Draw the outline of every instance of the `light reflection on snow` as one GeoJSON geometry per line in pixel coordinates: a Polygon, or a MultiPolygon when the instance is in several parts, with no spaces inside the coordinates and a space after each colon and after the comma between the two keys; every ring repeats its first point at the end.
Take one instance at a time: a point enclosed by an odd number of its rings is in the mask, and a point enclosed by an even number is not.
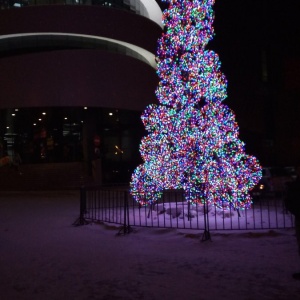
{"type": "Polygon", "coordinates": [[[284,206],[283,200],[279,198],[271,198],[261,199],[254,202],[251,209],[244,210],[224,209],[215,207],[210,205],[205,207],[202,204],[190,205],[180,197],[163,198],[161,202],[150,206],[140,206],[130,196],[128,202],[128,209],[124,211],[124,193],[116,193],[112,194],[101,194],[99,198],[87,199],[85,218],[94,221],[101,221],[123,225],[125,219],[126,225],[134,226],[174,228],[185,229],[190,229],[229,230],[266,229],[273,229],[290,228],[294,226],[294,220],[292,215],[287,212],[284,206]]]}

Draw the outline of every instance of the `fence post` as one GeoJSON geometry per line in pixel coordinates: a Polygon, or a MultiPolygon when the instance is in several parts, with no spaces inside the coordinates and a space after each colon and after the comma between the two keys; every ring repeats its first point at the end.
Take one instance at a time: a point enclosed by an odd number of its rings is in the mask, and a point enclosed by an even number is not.
{"type": "Polygon", "coordinates": [[[118,235],[124,234],[123,235],[131,233],[133,231],[129,223],[129,210],[128,195],[128,191],[124,191],[124,220],[122,228],[119,230],[118,235]]]}
{"type": "Polygon", "coordinates": [[[88,224],[88,221],[85,220],[84,215],[86,212],[86,189],[83,185],[80,189],[80,213],[79,218],[72,224],[75,226],[85,225],[88,224]]]}
{"type": "Polygon", "coordinates": [[[208,212],[209,212],[208,208],[208,204],[206,198],[204,201],[204,233],[203,233],[201,241],[204,241],[211,240],[211,238],[209,230],[209,219],[208,212]]]}

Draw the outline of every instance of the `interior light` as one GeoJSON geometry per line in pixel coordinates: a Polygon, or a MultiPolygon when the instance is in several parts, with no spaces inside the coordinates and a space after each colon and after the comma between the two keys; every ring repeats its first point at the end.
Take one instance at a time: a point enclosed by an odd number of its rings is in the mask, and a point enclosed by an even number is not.
{"type": "Polygon", "coordinates": [[[16,107],[15,111],[19,111],[18,107],[17,109],[16,107]]]}
{"type": "MultiPolygon", "coordinates": [[[[115,147],[116,148],[118,152],[123,153],[124,153],[123,150],[121,150],[116,144],[115,147]]],[[[116,151],[116,153],[117,153],[117,152],[116,151]]]]}
{"type": "Polygon", "coordinates": [[[108,114],[111,116],[114,114],[111,112],[108,114]]]}
{"type": "Polygon", "coordinates": [[[41,113],[44,115],[46,115],[46,112],[41,113]]]}
{"type": "Polygon", "coordinates": [[[86,110],[89,108],[85,107],[83,108],[86,110]]]}
{"type": "Polygon", "coordinates": [[[13,114],[12,112],[12,116],[15,116],[14,112],[13,114]]]}
{"type": "Polygon", "coordinates": [[[37,120],[42,121],[42,119],[40,118],[37,120]]]}

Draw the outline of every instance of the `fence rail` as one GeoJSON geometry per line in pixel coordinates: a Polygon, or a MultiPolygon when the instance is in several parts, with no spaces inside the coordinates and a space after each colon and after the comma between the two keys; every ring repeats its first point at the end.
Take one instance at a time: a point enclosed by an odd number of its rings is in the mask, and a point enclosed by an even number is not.
{"type": "Polygon", "coordinates": [[[198,204],[193,205],[185,201],[183,191],[177,190],[165,191],[162,197],[157,203],[144,206],[139,205],[132,197],[127,189],[88,187],[82,187],[80,194],[80,218],[73,224],[82,225],[91,222],[102,222],[113,223],[122,225],[122,229],[126,233],[130,231],[131,226],[166,228],[191,229],[203,230],[207,233],[212,230],[249,230],[294,228],[294,217],[285,209],[283,198],[265,198],[255,200],[251,209],[245,210],[239,210],[220,208],[214,206],[198,204]]]}

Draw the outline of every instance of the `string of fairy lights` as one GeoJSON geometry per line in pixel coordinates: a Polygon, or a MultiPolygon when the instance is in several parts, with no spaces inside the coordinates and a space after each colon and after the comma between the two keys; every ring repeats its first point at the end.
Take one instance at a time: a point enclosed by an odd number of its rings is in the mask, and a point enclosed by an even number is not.
{"type": "Polygon", "coordinates": [[[245,145],[239,138],[239,129],[233,112],[222,102],[227,96],[227,80],[220,70],[221,63],[217,54],[210,50],[205,49],[209,41],[213,38],[214,32],[213,24],[214,18],[213,7],[215,0],[163,0],[169,3],[169,7],[163,13],[164,32],[158,41],[157,58],[157,73],[160,79],[156,92],[159,105],[151,104],[145,110],[141,118],[148,133],[141,141],[140,152],[144,163],[138,166],[133,173],[131,183],[131,195],[142,205],[154,203],[162,196],[163,189],[183,189],[186,200],[192,203],[207,203],[226,208],[249,208],[252,202],[249,192],[258,182],[261,177],[261,168],[256,158],[245,153],[245,145]]]}

